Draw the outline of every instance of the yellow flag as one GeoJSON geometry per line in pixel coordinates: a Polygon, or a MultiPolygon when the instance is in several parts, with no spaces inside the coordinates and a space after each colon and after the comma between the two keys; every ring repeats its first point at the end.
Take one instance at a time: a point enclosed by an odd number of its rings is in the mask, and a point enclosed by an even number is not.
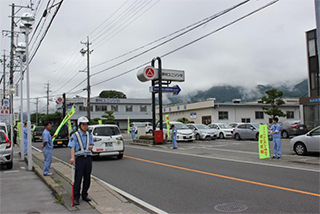
{"type": "Polygon", "coordinates": [[[269,146],[268,133],[268,126],[266,125],[259,125],[259,158],[262,159],[269,158],[270,156],[269,146]]]}
{"type": "Polygon", "coordinates": [[[102,125],[102,120],[98,120],[98,124],[101,125],[102,125]]]}
{"type": "Polygon", "coordinates": [[[128,119],[127,124],[128,122],[127,127],[128,125],[127,130],[128,128],[127,133],[130,134],[130,118],[128,116],[128,119]]]}
{"type": "Polygon", "coordinates": [[[167,130],[167,135],[169,139],[170,137],[170,126],[169,115],[165,115],[165,119],[167,130]]]}

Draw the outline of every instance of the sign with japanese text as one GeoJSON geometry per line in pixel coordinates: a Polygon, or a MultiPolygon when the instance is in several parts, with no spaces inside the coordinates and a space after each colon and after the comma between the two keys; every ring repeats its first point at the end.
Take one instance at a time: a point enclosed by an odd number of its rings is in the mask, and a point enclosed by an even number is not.
{"type": "Polygon", "coordinates": [[[259,125],[259,158],[262,159],[269,158],[270,156],[269,144],[268,135],[268,126],[266,125],[259,125]]]}

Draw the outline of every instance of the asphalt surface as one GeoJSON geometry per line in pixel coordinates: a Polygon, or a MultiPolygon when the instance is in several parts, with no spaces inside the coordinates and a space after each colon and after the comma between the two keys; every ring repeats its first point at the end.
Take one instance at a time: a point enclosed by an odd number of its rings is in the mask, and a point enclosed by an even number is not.
{"type": "MultiPolygon", "coordinates": [[[[256,142],[250,141],[216,140],[217,141],[204,141],[192,143],[179,143],[179,150],[171,150],[168,145],[161,146],[154,148],[127,145],[124,158],[120,160],[110,158],[98,159],[94,161],[92,174],[103,180],[156,207],[170,213],[217,213],[228,211],[241,211],[245,213],[320,213],[319,163],[319,154],[314,154],[309,157],[303,157],[303,160],[312,160],[310,164],[292,160],[302,160],[287,147],[288,140],[283,140],[283,159],[277,160],[258,160],[256,142]]],[[[68,162],[70,157],[70,152],[68,148],[55,148],[53,154],[57,157],[68,162]]],[[[34,143],[37,147],[42,144],[34,143]]]]}

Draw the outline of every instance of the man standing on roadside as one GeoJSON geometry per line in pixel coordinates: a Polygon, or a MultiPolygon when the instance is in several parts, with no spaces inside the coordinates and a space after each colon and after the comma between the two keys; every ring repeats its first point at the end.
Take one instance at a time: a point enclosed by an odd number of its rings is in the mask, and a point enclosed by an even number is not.
{"type": "Polygon", "coordinates": [[[93,138],[92,134],[87,131],[89,122],[87,118],[83,116],[78,119],[78,131],[73,134],[70,139],[68,146],[71,150],[71,156],[70,163],[75,165],[75,172],[74,195],[74,204],[79,205],[80,194],[80,190],[82,179],[83,178],[82,192],[81,194],[83,200],[88,202],[92,200],[88,196],[88,190],[90,186],[91,179],[92,163],[91,151],[94,145],[93,138]]]}
{"type": "Polygon", "coordinates": [[[23,129],[24,141],[24,156],[28,155],[27,154],[28,144],[28,136],[27,132],[28,134],[27,129],[27,122],[25,122],[24,125],[23,129]]]}
{"type": "Polygon", "coordinates": [[[275,158],[280,159],[281,157],[281,127],[278,122],[279,119],[277,118],[273,118],[273,125],[271,127],[271,133],[273,136],[274,150],[274,154],[272,158],[275,159],[275,158]]]}
{"type": "Polygon", "coordinates": [[[51,127],[51,122],[45,122],[44,124],[45,128],[42,134],[43,144],[42,148],[41,148],[43,151],[45,161],[44,162],[44,166],[43,175],[45,176],[49,176],[53,174],[53,173],[50,172],[50,169],[52,161],[52,154],[53,146],[52,137],[50,133],[51,127]]]}

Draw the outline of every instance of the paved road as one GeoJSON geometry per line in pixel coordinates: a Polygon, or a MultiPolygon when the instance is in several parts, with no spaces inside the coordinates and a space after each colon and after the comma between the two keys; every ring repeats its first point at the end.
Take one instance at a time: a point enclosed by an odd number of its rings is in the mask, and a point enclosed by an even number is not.
{"type": "MultiPolygon", "coordinates": [[[[209,146],[225,144],[238,145],[237,142],[220,140],[213,142],[197,142],[193,144],[180,144],[180,149],[176,151],[165,148],[149,148],[137,146],[127,146],[124,159],[120,160],[108,158],[94,161],[93,174],[105,181],[169,213],[218,213],[222,210],[233,209],[244,210],[249,213],[319,213],[320,209],[319,200],[320,196],[319,177],[319,170],[302,170],[304,165],[297,168],[293,166],[275,167],[282,164],[274,160],[275,166],[271,164],[267,165],[245,162],[231,161],[220,159],[216,159],[212,156],[205,157],[208,153],[202,151],[203,155],[194,156],[186,153],[195,150],[199,151],[198,145],[209,146]]],[[[69,161],[69,148],[55,148],[53,155],[66,161],[69,161]]],[[[229,159],[236,154],[250,158],[253,154],[227,152],[229,159]]],[[[246,145],[256,142],[240,142],[246,145]]],[[[223,153],[223,151],[212,150],[216,153],[223,153]]],[[[40,147],[40,143],[34,144],[40,147]]],[[[229,146],[226,150],[232,150],[229,146]]]]}

